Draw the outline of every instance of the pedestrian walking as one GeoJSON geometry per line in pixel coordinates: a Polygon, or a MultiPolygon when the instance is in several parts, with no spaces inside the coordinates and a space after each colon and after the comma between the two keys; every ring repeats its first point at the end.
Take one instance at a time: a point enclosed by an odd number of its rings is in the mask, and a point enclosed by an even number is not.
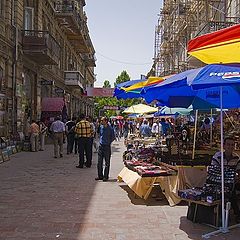
{"type": "Polygon", "coordinates": [[[104,116],[101,120],[100,133],[100,143],[98,153],[98,162],[97,167],[98,173],[98,177],[95,178],[95,180],[99,180],[108,181],[109,177],[110,166],[111,150],[111,145],[115,138],[114,130],[113,129],[108,122],[108,119],[105,117],[104,116]],[[103,170],[103,160],[105,160],[105,164],[104,171],[103,170]]]}
{"type": "Polygon", "coordinates": [[[75,133],[76,119],[74,116],[73,118],[66,122],[65,126],[66,130],[67,140],[67,154],[71,154],[73,152],[73,148],[75,139],[75,133]]]}
{"type": "Polygon", "coordinates": [[[92,164],[92,144],[93,128],[90,122],[86,120],[86,118],[84,114],[81,114],[80,116],[80,120],[76,125],[75,130],[75,134],[76,134],[78,138],[78,142],[79,160],[79,165],[76,166],[76,168],[83,168],[84,165],[84,163],[87,168],[90,168],[92,164]],[[84,154],[86,154],[86,162],[84,162],[84,154]]]}
{"type": "Polygon", "coordinates": [[[38,151],[39,145],[38,146],[39,136],[39,126],[34,119],[33,121],[32,119],[32,122],[30,126],[30,139],[31,147],[31,151],[35,152],[38,151]]]}
{"type": "Polygon", "coordinates": [[[44,151],[45,147],[45,140],[47,132],[47,128],[48,129],[46,125],[45,125],[43,121],[40,121],[39,124],[39,131],[40,145],[40,149],[38,150],[43,151],[44,151]]]}
{"type": "Polygon", "coordinates": [[[57,117],[56,117],[54,122],[52,123],[50,127],[50,131],[53,133],[54,147],[54,158],[57,158],[58,154],[59,154],[60,157],[63,157],[63,140],[65,132],[65,124],[61,121],[61,117],[59,116],[57,117]],[[58,149],[59,146],[59,151],[58,149]]]}

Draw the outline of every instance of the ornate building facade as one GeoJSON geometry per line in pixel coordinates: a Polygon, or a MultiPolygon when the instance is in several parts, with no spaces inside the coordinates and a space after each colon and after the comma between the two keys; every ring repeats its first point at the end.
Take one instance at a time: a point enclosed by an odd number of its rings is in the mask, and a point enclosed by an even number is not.
{"type": "Polygon", "coordinates": [[[86,13],[84,12],[85,0],[77,0],[73,1],[63,0],[1,0],[0,5],[0,106],[0,136],[6,136],[25,131],[26,122],[32,119],[40,120],[44,111],[55,110],[58,104],[59,99],[64,102],[69,117],[81,113],[92,115],[94,106],[93,101],[84,95],[86,87],[90,87],[94,86],[95,78],[94,72],[95,62],[95,51],[88,30],[86,13]]]}

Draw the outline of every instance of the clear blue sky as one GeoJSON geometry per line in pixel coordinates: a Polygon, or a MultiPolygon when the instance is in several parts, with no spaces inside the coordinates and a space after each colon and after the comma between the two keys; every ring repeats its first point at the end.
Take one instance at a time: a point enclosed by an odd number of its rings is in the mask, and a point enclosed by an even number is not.
{"type": "Polygon", "coordinates": [[[158,15],[162,6],[162,0],[86,0],[85,10],[88,18],[88,25],[91,38],[95,48],[97,61],[96,63],[95,74],[97,74],[97,81],[95,84],[96,87],[102,86],[105,80],[109,80],[112,86],[116,79],[124,69],[126,70],[132,79],[139,79],[141,74],[146,75],[151,67],[153,62],[154,52],[155,28],[158,20],[158,15]]]}

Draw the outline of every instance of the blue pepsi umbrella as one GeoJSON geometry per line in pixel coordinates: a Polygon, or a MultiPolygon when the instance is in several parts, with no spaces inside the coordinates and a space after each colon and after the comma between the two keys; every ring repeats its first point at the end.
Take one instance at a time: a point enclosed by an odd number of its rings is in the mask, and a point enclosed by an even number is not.
{"type": "Polygon", "coordinates": [[[186,108],[192,105],[194,109],[201,109],[220,108],[220,90],[217,86],[218,83],[221,83],[223,88],[222,91],[224,100],[223,105],[224,108],[237,108],[240,101],[240,91],[239,86],[237,82],[240,78],[240,65],[232,65],[214,64],[212,65],[208,65],[202,68],[194,69],[183,72],[175,75],[169,78],[155,86],[151,88],[145,89],[145,92],[142,92],[142,95],[148,103],[154,100],[158,100],[163,104],[169,107],[184,107],[186,108]],[[200,89],[203,87],[198,87],[199,83],[199,80],[205,83],[205,89],[200,89]],[[192,89],[196,89],[199,88],[198,92],[192,89]]]}

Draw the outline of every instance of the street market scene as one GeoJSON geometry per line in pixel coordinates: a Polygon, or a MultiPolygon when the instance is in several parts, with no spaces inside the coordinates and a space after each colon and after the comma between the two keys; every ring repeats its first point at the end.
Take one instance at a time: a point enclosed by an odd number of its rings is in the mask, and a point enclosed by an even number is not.
{"type": "Polygon", "coordinates": [[[0,126],[0,240],[51,240],[55,239],[70,240],[170,240],[197,239],[236,240],[240,238],[240,38],[240,1],[236,0],[164,0],[144,1],[140,4],[137,0],[114,2],[107,0],[97,1],[73,0],[1,0],[0,6],[0,126]]]}

